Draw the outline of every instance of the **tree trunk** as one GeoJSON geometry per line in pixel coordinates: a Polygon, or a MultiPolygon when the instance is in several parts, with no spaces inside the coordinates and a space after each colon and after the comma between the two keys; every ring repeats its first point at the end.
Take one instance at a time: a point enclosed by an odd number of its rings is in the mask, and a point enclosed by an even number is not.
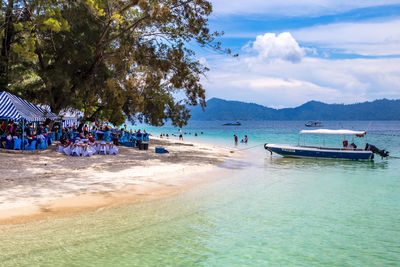
{"type": "Polygon", "coordinates": [[[0,66],[0,88],[5,89],[8,87],[9,81],[9,54],[11,47],[12,40],[14,32],[13,23],[13,16],[12,12],[14,4],[14,0],[9,0],[8,5],[6,11],[4,25],[4,35],[1,41],[0,66]]]}

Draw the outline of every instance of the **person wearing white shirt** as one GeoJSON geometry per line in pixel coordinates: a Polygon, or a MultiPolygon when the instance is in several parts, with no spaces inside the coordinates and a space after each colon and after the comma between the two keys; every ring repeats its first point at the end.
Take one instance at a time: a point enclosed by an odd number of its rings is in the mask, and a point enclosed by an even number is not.
{"type": "Polygon", "coordinates": [[[183,140],[183,137],[181,129],[179,129],[179,140],[183,140]]]}

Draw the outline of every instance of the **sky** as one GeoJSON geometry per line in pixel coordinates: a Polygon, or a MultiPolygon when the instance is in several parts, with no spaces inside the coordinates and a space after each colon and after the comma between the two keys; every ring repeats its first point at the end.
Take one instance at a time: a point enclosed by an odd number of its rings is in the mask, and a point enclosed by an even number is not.
{"type": "Polygon", "coordinates": [[[321,101],[327,103],[355,103],[385,98],[392,99],[400,99],[400,0],[283,0],[211,0],[214,11],[209,20],[212,31],[225,31],[221,40],[223,47],[232,49],[233,53],[240,53],[238,58],[216,52],[208,48],[196,48],[197,55],[202,63],[211,68],[202,80],[206,93],[207,100],[213,97],[255,103],[275,108],[294,107],[311,100],[321,101]]]}

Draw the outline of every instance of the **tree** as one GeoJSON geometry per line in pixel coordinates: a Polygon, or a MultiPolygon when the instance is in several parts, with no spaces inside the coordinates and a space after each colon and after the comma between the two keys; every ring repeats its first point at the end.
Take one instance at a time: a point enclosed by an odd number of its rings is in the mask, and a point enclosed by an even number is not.
{"type": "Polygon", "coordinates": [[[201,75],[208,70],[195,58],[195,54],[187,45],[193,43],[223,51],[215,40],[219,33],[210,33],[207,20],[212,10],[211,4],[205,0],[121,0],[43,1],[31,1],[20,3],[27,15],[22,24],[24,43],[34,44],[32,50],[28,47],[19,53],[34,53],[34,59],[25,56],[24,66],[31,66],[28,79],[12,89],[34,101],[49,105],[55,113],[67,108],[74,108],[84,111],[84,120],[107,119],[118,126],[127,118],[133,122],[137,120],[155,125],[162,125],[170,118],[174,125],[183,126],[190,117],[187,105],[198,105],[205,106],[205,92],[200,82],[201,75]]]}

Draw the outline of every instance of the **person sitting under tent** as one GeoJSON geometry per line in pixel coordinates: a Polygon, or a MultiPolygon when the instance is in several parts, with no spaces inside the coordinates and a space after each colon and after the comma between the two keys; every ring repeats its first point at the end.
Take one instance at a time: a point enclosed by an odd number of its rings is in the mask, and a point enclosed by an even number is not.
{"type": "Polygon", "coordinates": [[[8,136],[7,134],[6,144],[5,142],[4,148],[8,149],[12,149],[13,147],[13,138],[10,133],[8,136]]]}
{"type": "Polygon", "coordinates": [[[3,120],[0,127],[0,133],[3,134],[5,133],[7,126],[7,122],[4,120],[3,120]]]}
{"type": "Polygon", "coordinates": [[[37,149],[42,149],[42,150],[47,148],[48,146],[46,137],[42,134],[39,134],[37,137],[38,142],[37,145],[37,149]]]}
{"type": "Polygon", "coordinates": [[[14,123],[12,122],[8,124],[6,129],[6,133],[12,135],[14,128],[14,123]]]}
{"type": "Polygon", "coordinates": [[[36,138],[39,140],[37,141],[44,141],[46,139],[44,135],[41,133],[39,135],[38,134],[36,138]]]}
{"type": "Polygon", "coordinates": [[[65,133],[63,133],[60,138],[60,140],[59,140],[62,145],[68,144],[67,143],[67,139],[65,133]]]}
{"type": "Polygon", "coordinates": [[[26,125],[24,130],[25,130],[27,136],[31,136],[33,132],[31,125],[32,124],[28,124],[26,125]]]}
{"type": "Polygon", "coordinates": [[[94,136],[90,133],[88,136],[88,138],[89,142],[94,143],[95,141],[95,140],[94,136]]]}
{"type": "Polygon", "coordinates": [[[7,137],[5,134],[1,137],[0,141],[1,139],[1,148],[5,148],[6,146],[7,141],[7,137]]]}
{"type": "Polygon", "coordinates": [[[86,125],[84,125],[83,130],[84,135],[87,135],[89,132],[88,126],[86,125]]]}

